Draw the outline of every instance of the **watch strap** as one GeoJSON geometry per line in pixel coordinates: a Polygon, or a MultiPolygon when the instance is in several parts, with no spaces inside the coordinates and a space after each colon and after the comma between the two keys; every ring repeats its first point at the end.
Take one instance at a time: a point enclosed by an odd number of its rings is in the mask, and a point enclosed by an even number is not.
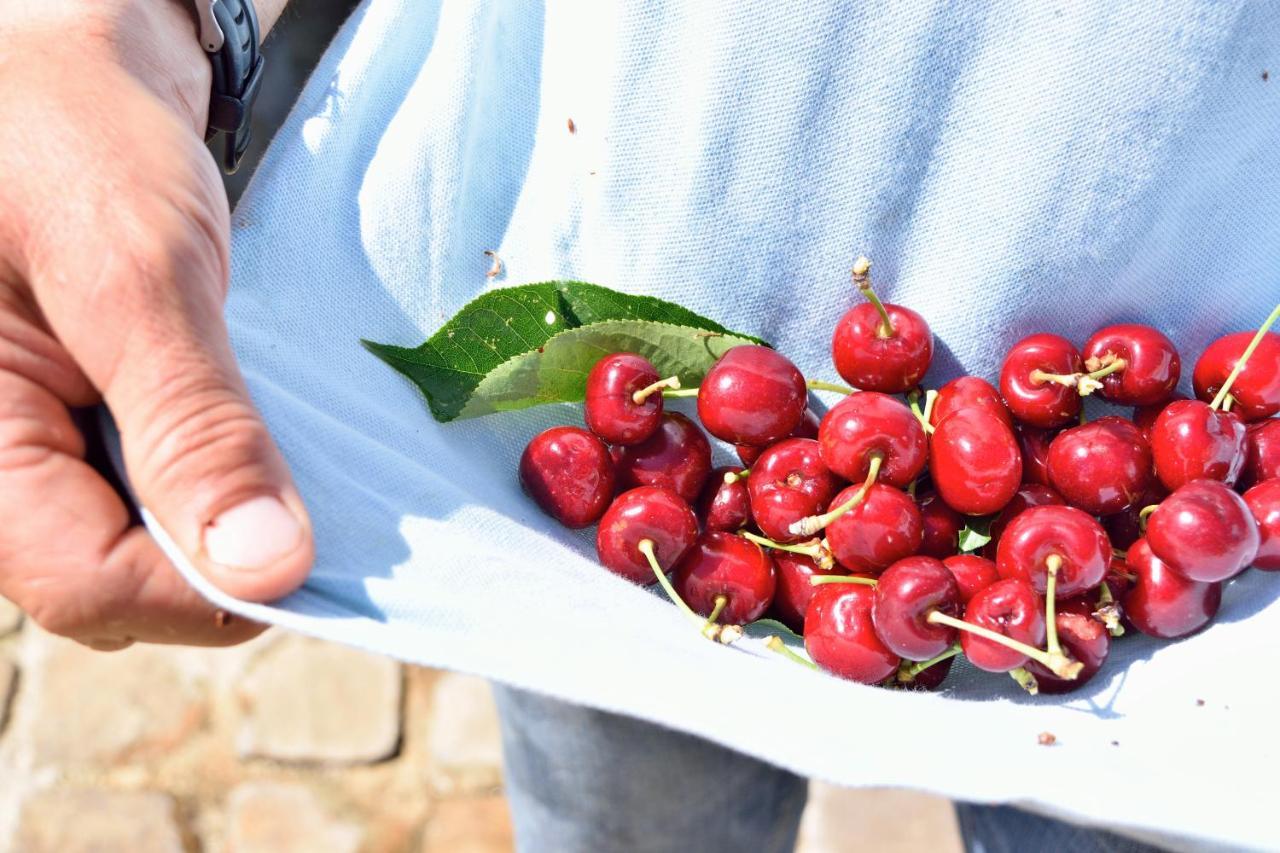
{"type": "Polygon", "coordinates": [[[260,31],[256,11],[251,0],[197,0],[201,44],[210,56],[213,75],[206,140],[220,134],[225,136],[221,166],[228,175],[235,172],[251,139],[251,111],[260,89],[264,61],[259,49],[260,31]]]}

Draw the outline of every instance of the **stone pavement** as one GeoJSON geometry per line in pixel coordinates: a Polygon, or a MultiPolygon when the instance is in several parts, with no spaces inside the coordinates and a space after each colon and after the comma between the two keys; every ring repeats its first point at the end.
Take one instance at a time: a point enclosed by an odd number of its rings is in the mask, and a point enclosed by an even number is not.
{"type": "MultiPolygon", "coordinates": [[[[399,665],[386,659],[276,631],[234,650],[137,647],[114,654],[97,654],[23,623],[17,609],[0,598],[0,853],[168,852],[253,853],[493,853],[512,850],[511,828],[502,792],[497,723],[487,685],[472,677],[399,665]]],[[[946,801],[895,791],[852,792],[815,784],[802,829],[801,852],[959,850],[954,821],[946,801]]]]}

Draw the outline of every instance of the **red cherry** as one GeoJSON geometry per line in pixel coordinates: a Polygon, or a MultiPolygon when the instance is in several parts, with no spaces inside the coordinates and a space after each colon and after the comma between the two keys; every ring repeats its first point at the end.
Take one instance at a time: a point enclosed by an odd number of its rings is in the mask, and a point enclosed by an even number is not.
{"type": "Polygon", "coordinates": [[[878,684],[896,672],[901,660],[880,640],[873,626],[872,611],[875,592],[870,586],[842,583],[825,585],[814,591],[804,618],[804,636],[806,649],[813,661],[826,670],[840,677],[866,684],[878,684]]]}
{"type": "Polygon", "coordinates": [[[967,604],[977,592],[990,586],[1000,580],[996,564],[991,560],[971,554],[949,556],[941,561],[954,577],[958,587],[960,604],[967,604]]]}
{"type": "Polygon", "coordinates": [[[645,540],[652,541],[656,558],[664,571],[669,571],[697,538],[697,521],[691,508],[680,496],[670,490],[651,487],[640,487],[623,493],[616,498],[600,520],[596,542],[599,559],[607,569],[636,583],[646,585],[654,583],[657,578],[639,546],[645,540]]]}
{"type": "Polygon", "coordinates": [[[777,578],[777,583],[770,615],[797,633],[803,633],[805,617],[809,603],[816,591],[823,587],[815,587],[810,580],[813,576],[846,575],[847,571],[837,566],[829,570],[818,567],[812,558],[806,555],[777,550],[772,552],[777,578]]]}
{"type": "MultiPolygon", "coordinates": [[[[916,553],[919,549],[923,538],[923,524],[920,513],[911,498],[900,490],[878,483],[871,486],[861,502],[826,526],[826,539],[832,554],[839,563],[853,571],[875,573],[895,562],[916,553]]],[[[843,506],[855,497],[862,486],[850,486],[838,494],[831,503],[832,508],[843,506]]]]}
{"type": "Polygon", "coordinates": [[[1185,395],[1178,393],[1173,393],[1168,400],[1149,405],[1135,407],[1132,420],[1147,441],[1151,442],[1151,430],[1155,422],[1166,407],[1174,402],[1188,399],[1185,395]]]}
{"type": "Polygon", "coordinates": [[[1146,492],[1128,508],[1121,512],[1103,517],[1101,521],[1114,548],[1126,549],[1138,539],[1143,537],[1145,525],[1141,512],[1145,507],[1160,503],[1168,494],[1161,483],[1154,478],[1146,492]]]}
{"type": "Polygon", "coordinates": [[[1163,334],[1150,326],[1135,324],[1117,324],[1100,329],[1086,343],[1082,352],[1086,369],[1092,372],[1102,370],[1123,361],[1123,366],[1100,378],[1102,386],[1099,392],[1104,399],[1117,404],[1137,406],[1161,403],[1169,399],[1179,381],[1181,369],[1180,357],[1172,342],[1163,334]]]}
{"type": "Polygon", "coordinates": [[[1107,572],[1112,556],[1111,545],[1101,525],[1092,517],[1074,507],[1049,505],[1028,509],[1012,520],[1002,535],[997,551],[997,567],[1002,577],[1018,578],[1028,582],[1038,594],[1047,590],[1050,563],[1054,557],[1060,563],[1057,574],[1055,599],[1070,598],[1097,587],[1107,572]]]}
{"type": "Polygon", "coordinates": [[[615,449],[615,460],[619,486],[624,489],[645,485],[672,489],[689,503],[697,500],[711,470],[711,454],[710,445],[705,435],[689,418],[679,413],[667,412],[663,416],[658,430],[648,439],[638,444],[615,449]]]}
{"type": "Polygon", "coordinates": [[[1126,562],[1129,569],[1136,577],[1135,583],[1123,599],[1124,612],[1130,623],[1142,633],[1158,638],[1171,639],[1183,637],[1198,631],[1217,614],[1221,600],[1221,584],[1191,581],[1174,571],[1153,554],[1146,539],[1141,539],[1129,548],[1126,562]]]}
{"type": "Polygon", "coordinates": [[[1254,567],[1268,571],[1280,571],[1280,479],[1270,479],[1252,487],[1243,497],[1255,520],[1260,538],[1257,554],[1252,563],[1254,567]]]}
{"type": "MultiPolygon", "coordinates": [[[[996,582],[976,592],[966,605],[964,620],[1030,646],[1039,647],[1045,642],[1046,628],[1040,599],[1028,584],[1019,579],[1005,579],[996,582]]],[[[1028,655],[973,633],[961,632],[960,641],[965,657],[978,668],[991,672],[1007,672],[1028,663],[1028,655]]]]}
{"type": "Polygon", "coordinates": [[[854,282],[870,301],[854,306],[837,322],[832,341],[832,354],[836,370],[846,382],[861,390],[900,394],[918,385],[928,369],[932,357],[933,337],[928,325],[918,313],[902,306],[880,303],[871,289],[868,276],[869,264],[860,258],[854,269],[854,282]]]}
{"type": "Polygon", "coordinates": [[[923,661],[938,656],[955,641],[956,629],[929,621],[930,612],[935,611],[954,617],[959,608],[959,590],[953,575],[940,561],[927,557],[909,557],[892,564],[880,577],[876,587],[872,614],[876,632],[884,644],[894,653],[909,660],[923,661]]]}
{"type": "Polygon", "coordinates": [[[1195,480],[1177,489],[1150,515],[1147,528],[1147,541],[1153,554],[1172,569],[1190,580],[1209,583],[1228,579],[1246,568],[1258,553],[1260,538],[1254,518],[1244,500],[1227,486],[1213,480],[1195,480]]]}
{"type": "Polygon", "coordinates": [[[657,430],[663,411],[662,387],[678,386],[678,381],[660,380],[657,371],[647,359],[634,353],[623,352],[605,356],[596,363],[587,377],[584,415],[587,426],[604,441],[616,445],[635,444],[648,438],[657,430]]]}
{"type": "Polygon", "coordinates": [[[1075,679],[1062,679],[1037,661],[1027,661],[1026,668],[1036,678],[1039,692],[1050,695],[1070,692],[1079,689],[1090,680],[1101,668],[1109,654],[1110,636],[1104,625],[1090,615],[1065,610],[1057,613],[1055,621],[1060,644],[1065,654],[1072,660],[1080,662],[1083,666],[1075,679]]]}
{"type": "Polygon", "coordinates": [[[818,442],[811,439],[786,439],[768,448],[752,467],[747,485],[750,497],[752,515],[763,533],[776,542],[794,542],[810,537],[790,534],[790,526],[802,518],[824,512],[843,482],[828,470],[821,457],[818,442]]]}
{"type": "Polygon", "coordinates": [[[1052,440],[1058,435],[1059,430],[1044,430],[1024,424],[1017,424],[1015,429],[1023,459],[1023,482],[1050,486],[1047,468],[1047,461],[1052,440]]]}
{"type": "Polygon", "coordinates": [[[955,658],[951,656],[935,663],[915,674],[910,681],[902,681],[901,670],[898,679],[892,686],[902,689],[922,691],[931,691],[939,689],[949,673],[955,658]]]}
{"type": "Polygon", "coordinates": [[[963,376],[948,382],[939,389],[930,414],[930,423],[936,427],[949,415],[955,412],[968,409],[981,409],[999,418],[1011,427],[1015,424],[1013,418],[996,388],[984,379],[973,376],[963,376]]]}
{"type": "Polygon", "coordinates": [[[954,413],[936,427],[930,442],[930,467],[935,489],[946,503],[959,512],[971,515],[983,515],[997,512],[1007,504],[1017,492],[1022,478],[1022,459],[1016,438],[1009,426],[1000,419],[979,409],[968,409],[954,413]]]}
{"type": "Polygon", "coordinates": [[[704,533],[675,565],[673,584],[679,594],[694,612],[709,617],[717,607],[717,598],[723,596],[726,600],[718,616],[723,624],[742,625],[760,618],[773,600],[776,584],[773,560],[760,546],[739,536],[719,531],[704,533]]]}
{"type": "Polygon", "coordinates": [[[713,365],[699,387],[697,405],[699,418],[710,434],[734,444],[767,445],[789,435],[801,421],[807,402],[808,392],[804,377],[791,361],[777,352],[764,346],[747,345],[731,348],[713,365]]]}
{"type": "MultiPolygon", "coordinates": [[[[1230,410],[1248,423],[1280,414],[1280,335],[1268,331],[1262,337],[1258,345],[1228,391],[1235,401],[1230,410]]],[[[1238,332],[1219,338],[1206,349],[1197,362],[1193,376],[1193,382],[1197,398],[1206,402],[1212,401],[1233,369],[1236,363],[1255,336],[1255,332],[1238,332]]]]}
{"type": "Polygon", "coordinates": [[[984,552],[990,560],[995,558],[999,542],[1009,523],[1024,511],[1036,506],[1059,505],[1066,503],[1052,487],[1035,484],[1024,484],[1009,503],[1005,507],[991,522],[988,529],[990,541],[984,548],[984,552]]]}
{"type": "Polygon", "coordinates": [[[1237,485],[1246,489],[1265,480],[1280,478],[1280,419],[1272,419],[1248,425],[1246,439],[1246,460],[1237,485]]]}
{"type": "MultiPolygon", "coordinates": [[[[806,408],[800,422],[788,437],[793,438],[804,438],[817,439],[820,419],[812,409],[806,408]]],[[[743,465],[751,466],[768,447],[743,444],[739,444],[734,447],[743,465]]]]}
{"type": "Polygon", "coordinates": [[[1235,483],[1245,462],[1246,429],[1236,414],[1212,410],[1207,404],[1196,400],[1173,402],[1161,412],[1151,429],[1151,447],[1156,474],[1167,489],[1174,490],[1195,479],[1214,479],[1230,485],[1235,483]]]}
{"type": "Polygon", "coordinates": [[[918,502],[922,520],[923,538],[919,551],[921,555],[942,559],[957,554],[959,549],[959,534],[965,525],[965,519],[935,494],[929,494],[918,502]]]}
{"type": "Polygon", "coordinates": [[[821,421],[818,438],[823,459],[831,471],[847,480],[861,482],[867,476],[872,456],[878,454],[883,458],[879,474],[880,481],[903,489],[919,476],[927,460],[927,442],[922,426],[909,408],[894,398],[875,392],[862,392],[848,396],[831,409],[821,421]]]}
{"type": "Polygon", "coordinates": [[[726,475],[738,475],[744,470],[737,466],[726,466],[713,470],[697,502],[696,513],[706,531],[736,531],[752,523],[750,500],[746,480],[735,478],[730,482],[726,481],[726,475]]]}
{"type": "Polygon", "coordinates": [[[1084,425],[1064,430],[1052,443],[1048,460],[1048,471],[1052,485],[1068,503],[1095,515],[1106,515],[1119,512],[1133,505],[1149,488],[1152,478],[1152,455],[1146,440],[1132,423],[1120,417],[1108,416],[1084,425]]]}
{"type": "Polygon", "coordinates": [[[519,464],[519,478],[523,489],[542,510],[565,526],[577,529],[595,523],[606,510],[614,492],[615,473],[607,448],[595,435],[581,428],[564,426],[550,428],[540,433],[531,440],[524,451],[519,464]]]}
{"type": "Polygon", "coordinates": [[[1060,336],[1042,333],[1029,336],[1018,342],[1007,354],[1000,376],[1000,390],[1010,411],[1019,421],[1045,429],[1063,426],[1077,418],[1081,407],[1080,394],[1074,380],[1084,370],[1080,354],[1070,342],[1060,336]]]}

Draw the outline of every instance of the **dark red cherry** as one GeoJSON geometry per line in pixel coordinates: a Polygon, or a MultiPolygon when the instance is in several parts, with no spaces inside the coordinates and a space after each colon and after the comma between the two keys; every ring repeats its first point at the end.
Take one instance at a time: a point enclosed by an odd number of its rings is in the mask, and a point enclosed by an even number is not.
{"type": "Polygon", "coordinates": [[[647,585],[656,582],[657,578],[639,546],[644,539],[652,542],[657,562],[668,572],[698,537],[697,521],[691,508],[680,496],[670,490],[651,487],[640,487],[623,493],[614,500],[600,521],[596,543],[599,560],[609,570],[636,583],[647,585]]]}
{"type": "Polygon", "coordinates": [[[1017,492],[1022,479],[1022,459],[1017,440],[1009,426],[999,418],[979,409],[969,409],[954,413],[936,427],[930,441],[930,469],[935,489],[946,503],[959,512],[970,515],[984,515],[997,512],[1005,506],[1017,492]]]}
{"type": "Polygon", "coordinates": [[[1161,483],[1155,478],[1145,493],[1128,508],[1122,512],[1105,516],[1100,519],[1114,548],[1126,549],[1138,539],[1143,537],[1145,525],[1141,516],[1142,510],[1147,506],[1160,503],[1168,494],[1161,483]]]}
{"type": "Polygon", "coordinates": [[[581,428],[565,426],[547,429],[533,438],[524,450],[519,465],[519,479],[523,489],[542,510],[565,526],[577,529],[595,523],[605,511],[614,493],[615,473],[607,448],[595,435],[581,428]]]}
{"type": "Polygon", "coordinates": [[[924,661],[937,656],[955,642],[956,628],[929,621],[930,612],[936,610],[948,616],[956,616],[960,608],[959,591],[953,575],[941,562],[932,558],[916,556],[897,561],[881,574],[875,590],[875,599],[872,613],[877,635],[892,652],[907,660],[924,661]]]}
{"type": "MultiPolygon", "coordinates": [[[[965,621],[1038,649],[1045,641],[1046,627],[1041,607],[1041,599],[1026,582],[1016,579],[1003,579],[978,591],[968,602],[964,612],[965,621]]],[[[960,640],[964,656],[978,668],[991,672],[1007,672],[1028,663],[1027,655],[972,633],[960,632],[960,640]]]]}
{"type": "MultiPolygon", "coordinates": [[[[895,562],[918,552],[923,536],[923,525],[919,511],[910,497],[900,490],[878,483],[871,486],[862,502],[828,525],[825,531],[827,543],[834,557],[841,565],[855,572],[876,573],[895,562]]],[[[837,494],[830,504],[833,508],[845,504],[859,492],[861,486],[851,486],[837,494]]]]}
{"type": "Polygon", "coordinates": [[[1237,485],[1246,489],[1265,480],[1280,478],[1280,419],[1272,419],[1251,424],[1247,427],[1246,446],[1246,460],[1237,485]]]}
{"type": "Polygon", "coordinates": [[[896,672],[901,660],[880,640],[873,626],[872,611],[875,592],[870,586],[840,583],[824,585],[815,589],[804,618],[805,647],[812,660],[825,670],[843,678],[866,684],[878,684],[896,672]]]}
{"type": "MultiPolygon", "coordinates": [[[[788,437],[817,439],[820,419],[812,409],[806,408],[801,421],[788,437]]],[[[768,446],[761,446],[739,444],[734,447],[743,465],[751,467],[768,446]]]]}
{"type": "Polygon", "coordinates": [[[919,501],[923,530],[923,539],[919,551],[922,555],[942,559],[957,554],[959,550],[959,534],[966,522],[962,516],[950,507],[936,494],[929,494],[919,501]]]}
{"type": "Polygon", "coordinates": [[[814,576],[849,574],[839,565],[829,570],[820,569],[809,556],[777,550],[772,552],[776,573],[777,583],[770,614],[795,632],[803,634],[805,617],[809,603],[817,590],[821,588],[813,586],[810,579],[814,576]]]}
{"type": "MultiPolygon", "coordinates": [[[[1267,331],[1231,386],[1229,393],[1234,400],[1231,411],[1247,423],[1271,417],[1280,412],[1280,335],[1267,331]]],[[[1255,336],[1255,332],[1238,332],[1219,338],[1206,349],[1197,362],[1193,376],[1196,397],[1205,402],[1211,402],[1235,366],[1237,361],[1255,336]]]]}
{"type": "Polygon", "coordinates": [[[1212,410],[1207,404],[1197,400],[1173,402],[1161,412],[1151,429],[1151,447],[1156,474],[1167,489],[1174,490],[1195,479],[1213,479],[1232,485],[1236,482],[1246,459],[1245,450],[1246,428],[1236,414],[1212,410]]]}
{"type": "Polygon", "coordinates": [[[1136,576],[1135,582],[1123,599],[1124,612],[1130,623],[1141,632],[1150,636],[1167,639],[1184,637],[1201,629],[1217,614],[1221,601],[1221,584],[1200,582],[1187,579],[1155,557],[1145,539],[1140,539],[1129,548],[1126,563],[1130,572],[1136,576]]]}
{"type": "Polygon", "coordinates": [[[960,604],[967,604],[978,591],[990,586],[1000,580],[996,564],[991,560],[972,554],[950,556],[942,560],[943,564],[954,576],[958,587],[960,604]]]}
{"type": "Polygon", "coordinates": [[[1110,565],[1112,554],[1111,546],[1104,530],[1094,518],[1074,507],[1049,505],[1031,508],[1014,518],[1005,529],[997,550],[997,567],[1002,577],[1018,578],[1028,582],[1036,592],[1042,594],[1046,591],[1050,559],[1055,557],[1059,562],[1055,598],[1062,599],[1070,598],[1097,587],[1102,581],[1110,565]]]}
{"type": "Polygon", "coordinates": [[[1048,462],[1048,471],[1053,488],[1070,504],[1095,515],[1105,515],[1120,512],[1132,506],[1148,490],[1153,479],[1151,450],[1137,427],[1121,417],[1107,416],[1086,424],[1065,430],[1052,442],[1048,462]]]}
{"type": "Polygon", "coordinates": [[[1044,430],[1024,424],[1016,424],[1015,429],[1023,459],[1023,482],[1050,486],[1047,468],[1047,460],[1052,441],[1058,435],[1059,430],[1044,430]]]}
{"type": "Polygon", "coordinates": [[[930,423],[936,427],[949,415],[955,412],[968,409],[980,409],[998,417],[1012,427],[1014,422],[1011,414],[995,387],[984,379],[973,376],[963,376],[944,384],[939,390],[930,414],[930,423]]]}
{"type": "Polygon", "coordinates": [[[1076,384],[1066,384],[1069,377],[1077,376],[1084,370],[1080,354],[1068,340],[1057,335],[1040,333],[1026,337],[1013,346],[1005,358],[1000,377],[1000,390],[1009,409],[1019,421],[1045,429],[1064,426],[1077,418],[1081,407],[1080,395],[1076,384]]]}
{"type": "Polygon", "coordinates": [[[1190,580],[1208,583],[1226,580],[1246,568],[1258,553],[1260,538],[1256,523],[1249,507],[1239,495],[1223,484],[1212,480],[1197,480],[1186,484],[1170,494],[1148,518],[1147,540],[1153,554],[1172,569],[1190,580]]]}
{"type": "Polygon", "coordinates": [[[1167,400],[1156,404],[1134,407],[1132,421],[1147,441],[1151,442],[1151,430],[1159,416],[1167,406],[1175,402],[1188,399],[1184,394],[1175,393],[1167,400]]]}
{"type": "Polygon", "coordinates": [[[891,686],[901,689],[921,691],[931,691],[939,689],[951,670],[955,657],[948,657],[926,668],[918,673],[908,682],[902,680],[901,675],[891,686]]]}
{"type": "Polygon", "coordinates": [[[1109,654],[1110,637],[1104,624],[1090,615],[1069,611],[1057,612],[1055,621],[1060,645],[1069,659],[1084,664],[1075,679],[1063,679],[1036,661],[1028,661],[1026,668],[1036,677],[1039,693],[1050,695],[1072,692],[1079,689],[1091,680],[1101,668],[1109,654]]]}
{"type": "Polygon", "coordinates": [[[762,616],[773,600],[776,584],[775,570],[771,557],[757,544],[739,536],[720,531],[713,531],[704,534],[688,549],[675,566],[673,584],[677,592],[696,613],[708,617],[716,606],[716,597],[723,596],[728,600],[719,616],[721,624],[741,625],[754,621],[762,616]]]}
{"type": "Polygon", "coordinates": [[[653,387],[661,381],[657,371],[647,359],[634,353],[623,352],[605,356],[596,363],[587,377],[584,415],[587,426],[605,442],[615,445],[635,444],[648,438],[657,430],[663,411],[662,389],[653,387]],[[638,393],[643,397],[638,403],[635,399],[638,393]]]}
{"type": "Polygon", "coordinates": [[[933,353],[933,337],[930,328],[918,313],[902,306],[879,302],[871,290],[867,272],[870,264],[863,266],[861,258],[854,271],[854,282],[870,301],[853,306],[837,323],[832,340],[832,355],[837,372],[851,385],[862,390],[886,393],[902,393],[918,385],[928,369],[933,353]]]}
{"type": "Polygon", "coordinates": [[[990,559],[994,560],[997,552],[998,544],[1009,523],[1024,511],[1037,506],[1064,505],[1065,501],[1052,487],[1035,484],[1023,484],[1013,498],[990,523],[988,531],[991,540],[984,548],[984,554],[990,559]]]}
{"type": "Polygon", "coordinates": [[[697,500],[711,471],[711,453],[709,441],[698,426],[681,413],[668,412],[663,415],[658,430],[648,439],[638,444],[624,447],[614,456],[619,486],[624,489],[645,485],[669,488],[691,503],[697,500]]]}
{"type": "Polygon", "coordinates": [[[863,392],[848,396],[831,409],[821,421],[818,438],[823,459],[832,472],[847,480],[860,483],[867,477],[872,455],[880,454],[883,458],[878,481],[904,489],[921,474],[927,459],[927,440],[921,424],[907,406],[894,398],[876,392],[863,392]]]}
{"type": "Polygon", "coordinates": [[[749,495],[745,479],[735,479],[731,482],[726,482],[725,475],[737,475],[744,470],[739,466],[725,466],[712,471],[697,502],[696,513],[704,529],[710,531],[736,531],[750,524],[752,519],[749,495]]]}
{"type": "Polygon", "coordinates": [[[1105,399],[1116,404],[1135,406],[1157,404],[1168,401],[1178,383],[1181,370],[1180,357],[1172,342],[1163,334],[1150,326],[1137,324],[1119,324],[1102,328],[1087,341],[1082,351],[1086,371],[1097,372],[1123,361],[1123,366],[1100,379],[1102,386],[1098,393],[1105,399]]]}
{"type": "Polygon", "coordinates": [[[804,377],[791,361],[777,352],[764,346],[746,345],[731,348],[713,365],[700,385],[697,400],[698,415],[706,429],[714,436],[735,444],[768,445],[789,435],[800,424],[807,403],[808,393],[804,377]]]}
{"type": "Polygon", "coordinates": [[[821,458],[818,441],[810,439],[786,439],[768,448],[752,467],[747,486],[750,497],[752,516],[765,536],[778,542],[793,542],[810,537],[791,534],[789,527],[803,518],[824,512],[843,482],[829,470],[821,458]]]}
{"type": "Polygon", "coordinates": [[[1268,571],[1280,571],[1280,479],[1271,479],[1254,486],[1244,494],[1243,499],[1253,515],[1259,535],[1259,548],[1252,564],[1256,568],[1268,571]]]}

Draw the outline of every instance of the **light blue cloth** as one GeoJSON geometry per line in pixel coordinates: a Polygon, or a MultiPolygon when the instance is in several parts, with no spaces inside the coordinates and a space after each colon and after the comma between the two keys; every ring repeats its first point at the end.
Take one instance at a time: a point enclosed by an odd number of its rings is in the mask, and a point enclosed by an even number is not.
{"type": "Polygon", "coordinates": [[[884,296],[922,311],[938,336],[931,386],[966,371],[993,378],[1006,347],[1029,330],[1055,330],[1077,341],[1116,319],[1155,322],[1181,345],[1188,369],[1215,334],[1254,326],[1280,297],[1280,10],[1275,4],[1234,2],[777,3],[706,0],[660,3],[379,0],[363,6],[330,49],[235,214],[229,326],[251,388],[286,454],[316,523],[319,563],[304,589],[272,608],[231,602],[191,575],[210,598],[243,615],[425,664],[448,666],[679,728],[819,778],[847,784],[911,786],[971,800],[1019,802],[1073,818],[1260,847],[1275,846],[1277,673],[1280,650],[1280,582],[1255,572],[1232,586],[1214,628],[1180,644],[1125,638],[1102,676],[1074,698],[1030,700],[1005,678],[958,670],[941,696],[870,689],[701,640],[670,605],[597,567],[591,535],[552,525],[519,491],[513,469],[525,441],[544,426],[581,421],[571,405],[439,426],[407,383],[360,348],[358,337],[414,345],[483,288],[566,276],[664,297],[775,343],[810,375],[835,379],[827,350],[834,320],[858,298],[848,282],[851,260],[866,252],[884,296]],[[507,276],[490,284],[483,249],[497,249],[507,276]],[[1058,746],[1037,746],[1040,731],[1054,732],[1058,746]]]}

